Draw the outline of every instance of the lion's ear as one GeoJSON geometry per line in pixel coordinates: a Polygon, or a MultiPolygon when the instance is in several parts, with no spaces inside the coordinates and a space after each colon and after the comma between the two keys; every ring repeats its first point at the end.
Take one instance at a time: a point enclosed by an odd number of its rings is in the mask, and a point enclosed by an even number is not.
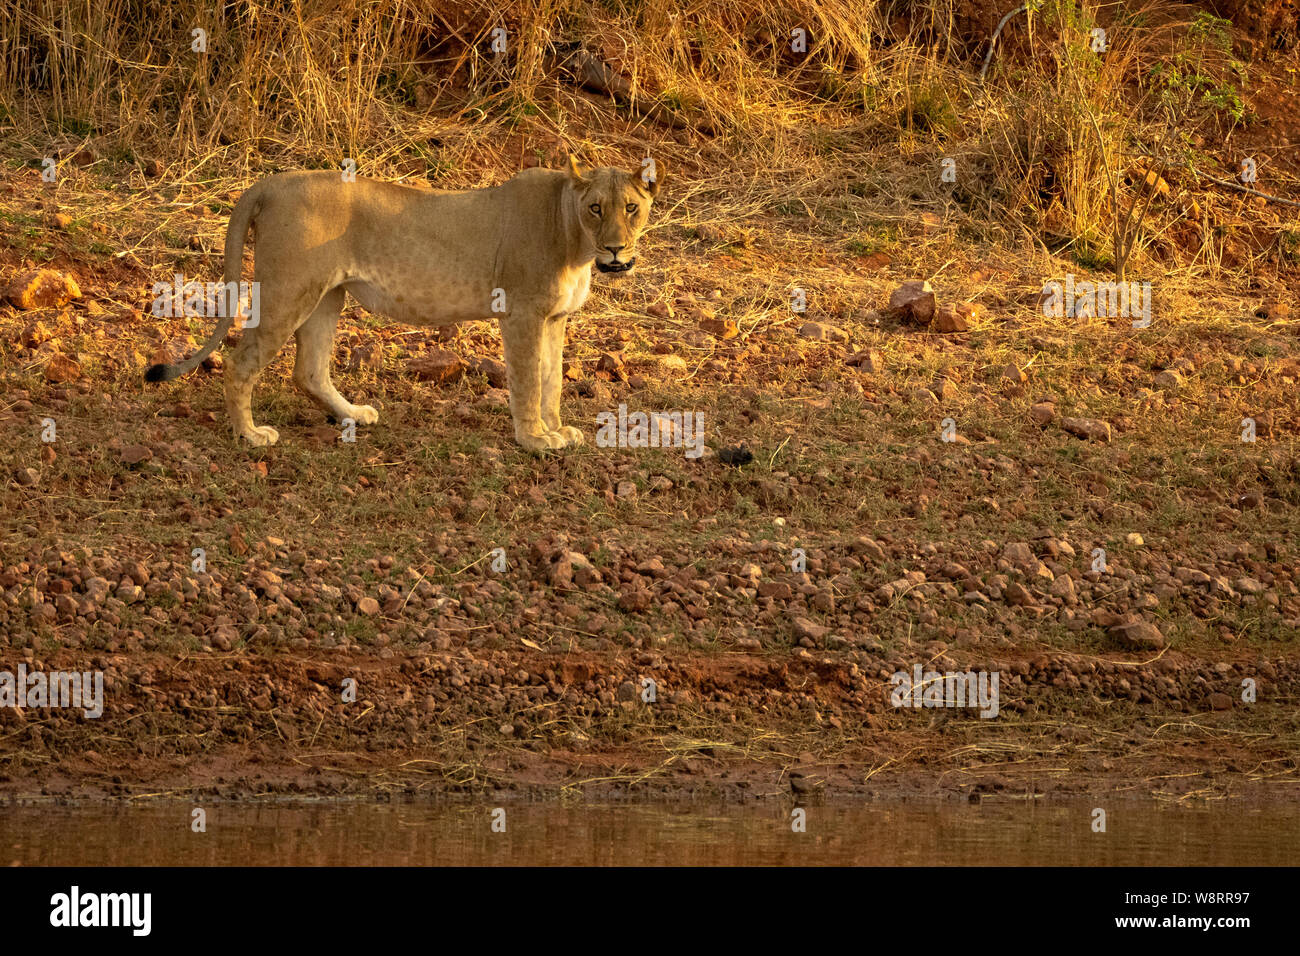
{"type": "Polygon", "coordinates": [[[570,176],[576,183],[586,183],[585,173],[575,155],[571,153],[568,156],[568,163],[570,176]]]}
{"type": "Polygon", "coordinates": [[[663,175],[663,162],[654,158],[644,162],[639,172],[630,174],[633,179],[639,182],[642,187],[653,197],[657,197],[660,182],[663,175]]]}

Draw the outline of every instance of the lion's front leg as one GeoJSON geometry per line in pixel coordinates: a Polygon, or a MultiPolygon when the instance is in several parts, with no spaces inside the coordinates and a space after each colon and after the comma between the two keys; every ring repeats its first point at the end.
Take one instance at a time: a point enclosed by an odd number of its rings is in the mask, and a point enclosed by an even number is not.
{"type": "Polygon", "coordinates": [[[561,313],[547,319],[543,326],[541,346],[541,414],[543,422],[549,430],[562,436],[566,445],[580,445],[586,440],[579,429],[561,424],[560,409],[563,380],[563,351],[567,314],[561,313]]]}
{"type": "Polygon", "coordinates": [[[542,417],[542,380],[544,321],[540,316],[526,316],[521,317],[511,316],[501,320],[509,389],[509,403],[517,442],[525,448],[534,452],[563,447],[567,443],[560,434],[547,427],[542,417]]]}

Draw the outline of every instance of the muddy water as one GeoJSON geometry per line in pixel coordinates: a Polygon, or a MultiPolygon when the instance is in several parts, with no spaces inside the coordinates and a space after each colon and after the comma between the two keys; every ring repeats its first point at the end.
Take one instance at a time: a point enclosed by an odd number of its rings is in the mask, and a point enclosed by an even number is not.
{"type": "Polygon", "coordinates": [[[828,804],[807,806],[806,833],[791,832],[790,805],[679,805],[506,804],[506,832],[492,833],[489,807],[458,805],[323,803],[261,806],[207,804],[207,833],[192,833],[190,804],[158,803],[124,807],[0,806],[0,865],[556,865],[956,865],[1294,865],[1300,808],[1293,805],[1187,807],[1107,801],[1051,806],[985,802],[981,804],[828,804]],[[1107,833],[1091,832],[1091,812],[1097,804],[1108,808],[1107,833]]]}

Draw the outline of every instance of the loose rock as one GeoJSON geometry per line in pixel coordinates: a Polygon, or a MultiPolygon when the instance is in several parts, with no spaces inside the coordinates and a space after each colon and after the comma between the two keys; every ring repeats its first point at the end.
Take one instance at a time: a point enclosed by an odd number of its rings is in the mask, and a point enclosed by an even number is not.
{"type": "Polygon", "coordinates": [[[418,380],[432,382],[436,384],[444,384],[456,381],[465,374],[466,366],[459,356],[446,350],[436,350],[430,353],[413,358],[408,363],[408,368],[418,380]]]}
{"type": "Polygon", "coordinates": [[[1109,424],[1103,421],[1083,418],[1067,418],[1062,420],[1061,426],[1067,432],[1077,437],[1090,440],[1109,442],[1111,438],[1111,428],[1109,424]]]}
{"type": "Polygon", "coordinates": [[[933,289],[927,280],[911,280],[904,283],[894,290],[889,299],[888,310],[894,317],[920,325],[927,325],[934,319],[937,309],[937,300],[933,289]]]}
{"type": "Polygon", "coordinates": [[[70,301],[81,297],[82,293],[76,281],[72,276],[49,269],[36,269],[16,278],[5,291],[5,297],[20,310],[61,308],[70,301]]]}

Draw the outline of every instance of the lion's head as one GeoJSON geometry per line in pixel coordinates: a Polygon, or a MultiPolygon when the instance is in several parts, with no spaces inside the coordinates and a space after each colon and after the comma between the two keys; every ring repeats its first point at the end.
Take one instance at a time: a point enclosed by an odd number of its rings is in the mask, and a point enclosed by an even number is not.
{"type": "Polygon", "coordinates": [[[651,205],[659,187],[659,175],[652,177],[608,167],[584,171],[573,156],[568,159],[574,205],[589,255],[594,255],[596,268],[603,273],[614,275],[626,275],[634,269],[636,243],[646,226],[651,205]]]}

